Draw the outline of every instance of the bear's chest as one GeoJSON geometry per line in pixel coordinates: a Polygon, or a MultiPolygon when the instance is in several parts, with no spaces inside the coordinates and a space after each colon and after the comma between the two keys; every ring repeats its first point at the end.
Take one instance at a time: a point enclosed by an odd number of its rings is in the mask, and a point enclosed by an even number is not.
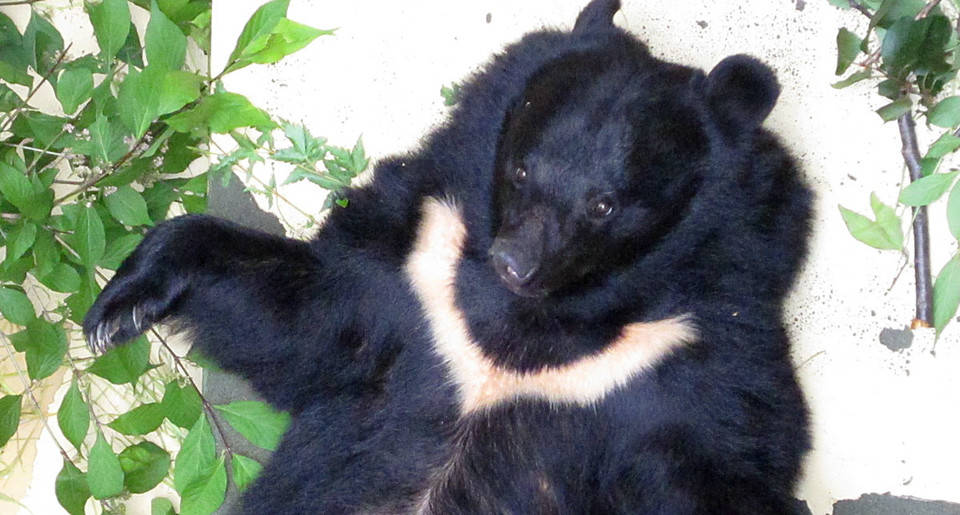
{"type": "Polygon", "coordinates": [[[455,490],[475,492],[479,484],[510,475],[509,484],[548,498],[554,476],[547,472],[530,473],[545,459],[562,448],[589,446],[592,439],[602,438],[602,426],[595,419],[596,407],[615,390],[622,388],[696,336],[690,316],[629,324],[623,327],[619,336],[597,352],[565,363],[524,371],[498,365],[472,336],[465,315],[457,305],[455,288],[457,269],[466,236],[466,229],[457,207],[430,198],[423,206],[423,217],[415,245],[406,263],[405,272],[428,325],[429,350],[442,363],[438,370],[452,387],[458,419],[445,456],[433,467],[412,505],[415,513],[430,513],[438,497],[448,496],[455,490]]]}
{"type": "Polygon", "coordinates": [[[568,404],[586,406],[599,402],[612,391],[624,385],[645,370],[654,366],[681,345],[688,343],[696,336],[690,317],[682,316],[654,321],[628,324],[621,329],[620,335],[597,352],[559,365],[544,366],[536,370],[520,371],[499,365],[485,353],[470,333],[465,315],[455,301],[456,271],[466,236],[466,227],[457,208],[453,205],[429,198],[423,205],[423,216],[417,239],[406,265],[407,278],[420,303],[423,314],[428,324],[433,351],[441,360],[448,380],[456,388],[461,416],[465,417],[517,399],[538,399],[554,405],[568,404]]]}

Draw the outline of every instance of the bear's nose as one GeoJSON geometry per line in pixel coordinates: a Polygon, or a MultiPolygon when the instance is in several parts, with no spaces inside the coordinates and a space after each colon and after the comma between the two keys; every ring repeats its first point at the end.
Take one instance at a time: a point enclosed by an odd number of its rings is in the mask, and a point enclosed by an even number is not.
{"type": "Polygon", "coordinates": [[[510,253],[504,250],[499,250],[493,253],[494,264],[504,279],[519,286],[527,283],[540,266],[535,263],[524,263],[519,260],[510,253]]]}
{"type": "Polygon", "coordinates": [[[503,249],[498,249],[493,252],[492,258],[494,266],[498,273],[504,281],[513,286],[522,286],[529,282],[539,267],[539,264],[534,262],[525,262],[519,259],[511,253],[503,249]]]}

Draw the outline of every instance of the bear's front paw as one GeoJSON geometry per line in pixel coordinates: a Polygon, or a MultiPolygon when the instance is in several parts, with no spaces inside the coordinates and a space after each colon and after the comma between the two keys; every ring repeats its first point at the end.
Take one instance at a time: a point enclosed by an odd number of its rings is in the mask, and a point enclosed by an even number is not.
{"type": "Polygon", "coordinates": [[[183,290],[186,285],[177,285],[178,281],[162,281],[163,274],[151,269],[145,273],[130,274],[118,273],[100,295],[85,317],[83,327],[88,346],[95,352],[99,353],[137,337],[155,323],[169,314],[170,307],[183,290]]]}

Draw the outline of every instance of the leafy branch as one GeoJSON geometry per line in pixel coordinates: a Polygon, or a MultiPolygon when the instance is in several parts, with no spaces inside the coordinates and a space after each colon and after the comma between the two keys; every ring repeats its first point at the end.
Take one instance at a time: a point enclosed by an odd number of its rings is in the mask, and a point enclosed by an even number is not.
{"type": "MultiPolygon", "coordinates": [[[[0,379],[0,443],[5,474],[11,472],[22,457],[8,442],[37,437],[20,426],[34,410],[61,453],[64,465],[56,479],[56,497],[67,513],[113,512],[128,494],[150,492],[162,481],[173,485],[180,497],[181,513],[211,513],[224,501],[229,465],[233,483],[242,490],[259,474],[260,464],[238,453],[224,437],[227,424],[256,445],[273,451],[289,422],[289,416],[252,400],[213,406],[190,374],[192,358],[178,356],[158,331],[95,357],[83,346],[79,325],[101,286],[152,226],[173,214],[204,211],[209,177],[226,180],[237,172],[253,177],[253,166],[266,161],[286,164],[294,170],[288,181],[309,180],[331,191],[330,203],[341,203],[337,193],[368,165],[360,142],[352,150],[331,146],[301,126],[274,120],[243,96],[226,90],[220,79],[245,66],[274,63],[331,31],[313,29],[286,18],[288,0],[267,1],[248,21],[225,68],[214,75],[208,65],[211,0],[105,0],[83,4],[99,48],[95,53],[72,57],[72,44],[35,8],[24,31],[0,11],[0,229],[0,243],[7,249],[0,263],[0,314],[5,322],[0,344],[18,382],[0,379]],[[37,392],[66,389],[52,425],[37,392]],[[213,143],[212,134],[231,134],[240,147],[228,152],[213,143]],[[59,106],[37,106],[37,92],[49,84],[59,106]],[[290,145],[275,149],[274,132],[281,132],[290,145]],[[214,430],[225,444],[218,457],[214,430]],[[132,20],[146,18],[146,27],[135,28],[132,20]],[[202,55],[188,57],[188,48],[200,48],[202,55]],[[256,142],[243,134],[260,131],[256,142]]],[[[273,179],[259,183],[270,199],[286,200],[273,179]]],[[[155,497],[154,512],[174,513],[169,499],[155,497]]],[[[36,2],[6,1],[0,7],[36,2]]]]}
{"type": "MultiPolygon", "coordinates": [[[[901,141],[901,154],[910,177],[910,184],[899,191],[898,202],[912,209],[913,254],[916,289],[916,314],[910,327],[934,327],[939,335],[956,312],[960,301],[960,274],[954,272],[960,265],[956,255],[943,266],[934,282],[931,278],[929,227],[926,207],[950,191],[947,203],[947,219],[954,246],[960,235],[960,184],[957,170],[939,171],[941,166],[960,146],[960,96],[943,96],[944,91],[956,89],[960,61],[956,51],[960,43],[960,3],[954,1],[948,10],[940,0],[828,0],[837,7],[857,10],[869,21],[863,37],[845,27],[837,33],[838,56],[836,74],[843,75],[855,63],[856,69],[834,85],[838,90],[866,80],[874,80],[877,94],[890,101],[875,111],[885,122],[896,120],[901,141]],[[924,116],[928,125],[947,129],[922,154],[918,140],[915,117],[924,116]],[[860,55],[867,56],[857,63],[860,55]]],[[[840,206],[840,212],[851,234],[859,240],[875,248],[903,251],[902,221],[893,208],[882,203],[876,195],[871,194],[872,219],[840,206]]]]}

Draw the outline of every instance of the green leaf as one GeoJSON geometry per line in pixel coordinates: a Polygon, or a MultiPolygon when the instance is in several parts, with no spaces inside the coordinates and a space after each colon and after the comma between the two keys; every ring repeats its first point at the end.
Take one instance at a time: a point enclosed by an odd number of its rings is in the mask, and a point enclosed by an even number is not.
{"type": "Polygon", "coordinates": [[[32,86],[32,78],[26,70],[33,58],[26,43],[21,36],[15,23],[6,15],[0,12],[0,79],[28,87],[32,86]]]}
{"type": "Polygon", "coordinates": [[[284,412],[277,412],[263,402],[257,401],[236,401],[226,405],[215,406],[215,408],[223,414],[229,424],[253,444],[269,450],[275,450],[290,422],[290,416],[284,412]]]}
{"type": "Polygon", "coordinates": [[[952,189],[948,197],[947,206],[947,213],[948,225],[951,233],[956,239],[960,240],[960,183],[956,183],[952,189]]]}
{"type": "Polygon", "coordinates": [[[7,154],[8,158],[14,160],[14,165],[0,159],[0,193],[5,199],[25,213],[29,210],[34,200],[35,195],[33,186],[25,173],[25,166],[20,158],[13,152],[7,154]]]}
{"type": "Polygon", "coordinates": [[[64,459],[63,467],[56,478],[55,487],[55,493],[58,501],[63,508],[71,515],[85,515],[84,506],[88,498],[91,496],[87,481],[86,475],[82,472],[68,460],[64,459]]]}
{"type": "Polygon", "coordinates": [[[159,116],[175,111],[199,97],[202,78],[195,74],[181,71],[170,71],[160,67],[149,66],[141,72],[132,71],[127,75],[120,87],[117,100],[122,121],[132,132],[135,138],[139,139],[159,116]]]}
{"type": "Polygon", "coordinates": [[[939,158],[953,152],[960,147],[960,137],[954,136],[951,132],[945,133],[932,144],[926,153],[925,158],[939,158]]]}
{"type": "Polygon", "coordinates": [[[3,447],[17,431],[20,422],[22,399],[22,395],[8,395],[0,398],[0,447],[3,447]]]}
{"type": "Polygon", "coordinates": [[[55,241],[53,234],[47,230],[42,228],[38,230],[37,237],[32,250],[36,267],[34,272],[38,277],[42,277],[52,272],[60,261],[61,255],[60,245],[55,241]]]}
{"type": "Polygon", "coordinates": [[[220,92],[203,98],[198,105],[189,110],[182,112],[167,119],[167,123],[176,130],[180,132],[200,132],[227,133],[237,128],[244,127],[273,128],[274,124],[264,112],[257,108],[245,97],[234,93],[220,92]]]}
{"type": "Polygon", "coordinates": [[[177,515],[174,509],[173,503],[168,498],[156,497],[151,500],[151,515],[177,515]]]}
{"type": "Polygon", "coordinates": [[[104,254],[99,263],[100,266],[111,270],[116,270],[122,262],[136,247],[143,239],[142,235],[135,233],[131,233],[112,240],[108,243],[104,254]]]}
{"type": "Polygon", "coordinates": [[[174,132],[169,139],[169,143],[167,151],[163,155],[163,162],[160,171],[163,173],[179,173],[183,171],[201,155],[196,148],[201,145],[200,141],[184,133],[174,132]]]}
{"type": "Polygon", "coordinates": [[[128,185],[124,185],[119,187],[114,193],[106,196],[105,203],[110,213],[115,219],[124,224],[132,226],[147,225],[154,225],[148,214],[147,206],[141,194],[128,185]]]}
{"type": "Polygon", "coordinates": [[[203,78],[194,73],[182,71],[170,71],[165,73],[161,80],[155,85],[153,94],[157,97],[158,115],[164,115],[176,111],[200,97],[203,78]]]}
{"type": "Polygon", "coordinates": [[[949,51],[948,46],[952,32],[951,23],[947,17],[940,14],[931,14],[915,23],[916,38],[920,40],[916,64],[913,71],[919,75],[944,73],[950,70],[950,66],[945,57],[949,51]]]}
{"type": "Polygon", "coordinates": [[[333,34],[332,30],[320,30],[297,23],[285,18],[281,18],[272,29],[268,37],[258,39],[251,43],[238,59],[236,64],[230,68],[230,72],[239,69],[252,63],[265,64],[274,63],[306,46],[319,36],[333,34]]]}
{"type": "MultiPolygon", "coordinates": [[[[874,221],[864,216],[849,210],[841,206],[839,208],[845,223],[852,236],[858,240],[872,247],[880,249],[892,249],[897,250],[902,248],[903,236],[899,221],[892,209],[879,203],[878,221],[874,221]]],[[[872,203],[876,197],[872,195],[871,199],[872,203]]],[[[878,206],[873,209],[878,213],[878,206]]]]}
{"type": "Polygon", "coordinates": [[[30,339],[30,343],[27,348],[25,358],[29,377],[34,380],[39,380],[50,376],[61,366],[68,347],[65,331],[61,325],[50,323],[39,317],[28,324],[27,329],[30,339]]]}
{"type": "Polygon", "coordinates": [[[23,292],[7,287],[0,287],[0,314],[9,321],[21,325],[26,325],[33,321],[36,317],[33,305],[23,292]]]}
{"type": "Polygon", "coordinates": [[[63,128],[64,124],[70,121],[66,118],[48,115],[40,112],[33,111],[29,111],[20,114],[14,124],[14,132],[22,133],[28,130],[33,133],[36,139],[34,147],[38,143],[42,146],[50,146],[51,149],[63,149],[67,143],[72,142],[73,138],[64,137],[63,128]],[[21,122],[26,125],[26,129],[19,123],[21,122]]]}
{"type": "Polygon", "coordinates": [[[350,158],[350,165],[349,167],[352,174],[350,175],[355,176],[364,171],[368,165],[369,161],[365,155],[365,149],[362,142],[362,138],[359,138],[351,151],[350,158]]]}
{"type": "Polygon", "coordinates": [[[164,407],[165,415],[171,422],[180,427],[185,428],[190,428],[196,423],[197,419],[201,414],[202,408],[201,400],[198,393],[190,384],[182,387],[175,380],[167,383],[161,403],[164,407]]]}
{"type": "Polygon", "coordinates": [[[14,348],[18,352],[25,352],[27,348],[30,344],[30,338],[27,330],[23,330],[9,336],[11,342],[14,348]]]}
{"type": "Polygon", "coordinates": [[[900,97],[902,88],[902,81],[895,79],[886,79],[877,84],[877,91],[879,95],[892,100],[896,100],[900,97]]]}
{"type": "Polygon", "coordinates": [[[131,19],[129,7],[126,0],[105,0],[96,4],[87,2],[86,7],[98,43],[101,50],[100,57],[103,62],[111,61],[126,41],[131,25],[131,19]]]}
{"type": "Polygon", "coordinates": [[[939,199],[950,187],[959,172],[954,172],[945,173],[938,173],[923,177],[907,186],[900,194],[899,201],[906,205],[918,207],[927,205],[939,199]]]}
{"type": "Polygon", "coordinates": [[[71,381],[71,385],[64,397],[60,407],[57,413],[58,424],[63,434],[73,445],[79,453],[81,445],[86,437],[89,428],[90,418],[90,414],[87,405],[82,396],[79,390],[76,378],[71,381]]]}
{"type": "Polygon", "coordinates": [[[23,255],[33,246],[36,240],[37,232],[37,227],[34,223],[25,222],[8,231],[7,240],[7,254],[6,259],[13,260],[19,259],[23,255]]]}
{"type": "Polygon", "coordinates": [[[132,493],[143,493],[149,491],[159,484],[168,474],[171,462],[169,453],[152,442],[146,441],[125,448],[119,455],[119,461],[124,473],[124,482],[128,490],[132,493]]]}
{"type": "Polygon", "coordinates": [[[47,75],[56,62],[64,45],[63,39],[59,31],[36,10],[32,10],[30,20],[23,37],[24,49],[31,65],[39,76],[47,75]]]}
{"type": "Polygon", "coordinates": [[[118,458],[102,434],[98,432],[96,441],[90,450],[88,460],[88,473],[86,477],[88,486],[91,494],[95,499],[103,499],[118,495],[123,491],[124,481],[124,473],[118,458]]]}
{"type": "MultiPolygon", "coordinates": [[[[835,74],[840,75],[844,73],[860,52],[860,48],[862,41],[856,34],[845,28],[841,28],[838,32],[837,37],[838,56],[835,74]]],[[[446,99],[449,95],[444,95],[446,99]]]]}
{"type": "Polygon", "coordinates": [[[278,22],[286,16],[289,0],[274,0],[263,5],[250,17],[241,33],[228,61],[231,65],[243,55],[253,53],[260,50],[266,44],[266,40],[278,22]]]}
{"type": "Polygon", "coordinates": [[[890,75],[899,76],[915,61],[921,44],[917,31],[913,29],[915,22],[912,18],[904,16],[898,19],[889,27],[882,41],[881,52],[884,68],[890,75]]]}
{"type": "Polygon", "coordinates": [[[134,157],[127,161],[120,167],[112,171],[105,177],[98,181],[97,185],[103,188],[111,186],[116,187],[127,185],[139,180],[143,179],[145,175],[153,171],[152,158],[134,157]]]}
{"type": "Polygon", "coordinates": [[[942,331],[956,313],[960,302],[960,256],[954,256],[940,271],[934,283],[933,298],[934,325],[938,334],[942,331]]]}
{"type": "Polygon", "coordinates": [[[236,485],[238,490],[242,492],[258,477],[262,469],[260,463],[248,457],[238,454],[233,454],[232,459],[233,480],[236,485]]]}
{"type": "Polygon", "coordinates": [[[904,97],[888,104],[880,108],[875,112],[885,121],[889,121],[894,120],[910,112],[912,104],[908,97],[904,97]]]}
{"type": "Polygon", "coordinates": [[[952,96],[944,99],[937,103],[927,114],[928,122],[933,125],[946,128],[951,128],[960,124],[960,96],[952,96]]]}
{"type": "Polygon", "coordinates": [[[201,480],[215,462],[216,458],[215,441],[205,416],[200,416],[184,440],[175,460],[174,467],[174,486],[177,491],[183,494],[188,487],[201,480]]]}
{"type": "Polygon", "coordinates": [[[68,241],[72,244],[72,248],[77,252],[85,266],[90,267],[96,264],[104,254],[106,245],[104,227],[99,214],[93,206],[81,209],[74,235],[68,241]]]}
{"type": "Polygon", "coordinates": [[[168,182],[158,181],[150,188],[144,190],[143,196],[148,206],[148,212],[151,218],[155,220],[161,220],[165,219],[171,205],[179,196],[168,182]]]}
{"type": "Polygon", "coordinates": [[[184,64],[187,42],[186,37],[174,23],[167,17],[154,0],[151,2],[150,19],[145,32],[145,41],[147,61],[149,66],[167,70],[179,70],[184,64]]]}
{"type": "Polygon", "coordinates": [[[215,462],[194,482],[187,486],[182,494],[181,505],[181,515],[207,515],[217,510],[222,504],[225,498],[227,481],[225,461],[223,457],[215,462]]]}
{"type": "MultiPolygon", "coordinates": [[[[461,93],[461,88],[460,84],[454,82],[449,86],[443,85],[441,88],[440,93],[444,100],[444,105],[448,107],[456,105],[459,102],[461,93]]],[[[838,33],[838,45],[840,42],[840,36],[838,33]]],[[[846,30],[845,28],[840,30],[846,30]]],[[[843,72],[838,72],[839,74],[843,72]]],[[[847,66],[849,66],[848,62],[847,66]]]]}
{"type": "Polygon", "coordinates": [[[121,415],[107,425],[121,434],[132,435],[141,435],[149,433],[157,429],[164,419],[164,407],[159,403],[148,403],[137,407],[121,415]]]}
{"type": "Polygon", "coordinates": [[[131,131],[134,138],[139,139],[145,134],[150,125],[160,115],[157,103],[156,87],[158,76],[162,76],[163,70],[148,67],[142,71],[131,69],[126,76],[120,86],[117,96],[117,105],[119,109],[119,117],[127,128],[131,131]]]}
{"type": "Polygon", "coordinates": [[[109,165],[120,159],[129,150],[123,142],[122,134],[104,115],[100,114],[94,123],[88,127],[91,137],[90,141],[80,141],[75,145],[74,150],[79,153],[92,157],[96,162],[109,165]]]}
{"type": "Polygon", "coordinates": [[[26,275],[32,265],[32,261],[29,256],[24,256],[17,260],[5,260],[0,263],[0,281],[16,283],[23,283],[26,279],[26,275]]]}
{"type": "Polygon", "coordinates": [[[57,263],[50,272],[38,278],[42,284],[54,291],[64,293],[72,293],[80,289],[82,285],[82,279],[78,272],[70,265],[66,263],[57,263]]]}
{"type": "Polygon", "coordinates": [[[874,213],[877,223],[880,228],[886,235],[888,240],[893,243],[899,248],[902,248],[903,236],[901,220],[896,214],[893,208],[882,203],[874,193],[871,193],[870,201],[871,203],[871,208],[874,213]]]}
{"type": "Polygon", "coordinates": [[[87,371],[106,379],[112,383],[117,384],[136,383],[137,379],[149,368],[149,357],[150,345],[142,335],[132,343],[121,345],[108,351],[103,355],[96,359],[87,371]]]}
{"type": "Polygon", "coordinates": [[[125,62],[138,68],[144,68],[143,54],[143,50],[136,27],[132,22],[131,26],[124,44],[118,52],[116,58],[119,61],[125,62]]]}
{"type": "Polygon", "coordinates": [[[93,76],[90,70],[83,68],[65,69],[60,75],[56,85],[55,91],[57,99],[61,102],[63,109],[66,114],[73,114],[81,104],[90,98],[94,90],[93,76]]]}
{"type": "Polygon", "coordinates": [[[81,324],[86,313],[92,305],[96,296],[100,290],[91,268],[86,268],[85,280],[83,280],[80,289],[75,293],[67,298],[66,303],[69,309],[69,318],[77,324],[81,324]]]}
{"type": "Polygon", "coordinates": [[[18,106],[22,104],[22,101],[18,95],[14,91],[4,84],[0,84],[0,112],[9,112],[14,110],[18,106]]]}

